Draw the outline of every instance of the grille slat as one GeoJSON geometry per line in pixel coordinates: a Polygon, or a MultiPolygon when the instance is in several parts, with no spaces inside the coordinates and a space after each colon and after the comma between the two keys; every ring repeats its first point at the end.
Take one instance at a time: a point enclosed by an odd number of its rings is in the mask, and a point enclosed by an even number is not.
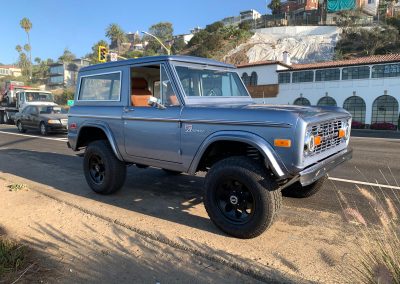
{"type": "Polygon", "coordinates": [[[343,120],[335,120],[328,122],[322,123],[318,125],[311,126],[311,135],[316,136],[320,136],[322,141],[320,145],[316,146],[314,150],[307,156],[312,156],[317,155],[332,148],[336,147],[342,143],[343,139],[338,137],[339,128],[340,130],[343,125],[343,120]]]}

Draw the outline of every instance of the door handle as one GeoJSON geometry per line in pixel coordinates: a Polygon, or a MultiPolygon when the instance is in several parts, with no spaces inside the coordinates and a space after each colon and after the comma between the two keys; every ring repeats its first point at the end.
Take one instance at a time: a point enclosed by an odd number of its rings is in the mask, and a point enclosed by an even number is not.
{"type": "Polygon", "coordinates": [[[134,111],[134,108],[128,107],[124,107],[123,110],[124,113],[127,113],[131,111],[134,111]]]}

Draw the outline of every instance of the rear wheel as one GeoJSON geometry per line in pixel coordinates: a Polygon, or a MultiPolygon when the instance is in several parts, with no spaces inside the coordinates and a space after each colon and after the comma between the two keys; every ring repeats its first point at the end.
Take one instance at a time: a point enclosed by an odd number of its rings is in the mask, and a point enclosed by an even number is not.
{"type": "Polygon", "coordinates": [[[44,136],[48,135],[48,128],[44,122],[41,122],[39,128],[40,134],[44,136]]]}
{"type": "Polygon", "coordinates": [[[282,197],[277,184],[270,175],[268,175],[262,165],[246,157],[231,157],[220,161],[215,164],[206,175],[205,184],[205,196],[204,201],[205,207],[211,219],[218,228],[232,236],[245,239],[256,237],[265,231],[273,222],[281,205],[282,197]]]}
{"type": "Polygon", "coordinates": [[[23,126],[21,121],[17,121],[17,127],[19,132],[21,133],[25,133],[27,131],[23,126]]]}
{"type": "Polygon", "coordinates": [[[84,156],[83,168],[86,180],[91,189],[97,193],[104,194],[110,194],[115,192],[123,186],[126,176],[126,167],[125,163],[117,159],[108,142],[104,140],[99,140],[90,143],[87,147],[84,156]]]}
{"type": "Polygon", "coordinates": [[[286,197],[301,198],[306,198],[314,195],[318,192],[320,191],[327,179],[326,175],[323,177],[311,184],[303,187],[300,183],[301,182],[297,182],[290,186],[282,190],[282,195],[286,197]]]}

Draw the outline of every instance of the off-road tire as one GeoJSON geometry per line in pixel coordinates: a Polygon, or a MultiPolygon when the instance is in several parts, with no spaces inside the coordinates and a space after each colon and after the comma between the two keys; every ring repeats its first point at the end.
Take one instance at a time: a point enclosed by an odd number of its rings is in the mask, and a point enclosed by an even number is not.
{"type": "Polygon", "coordinates": [[[16,123],[19,132],[22,133],[26,133],[27,130],[24,128],[21,122],[22,121],[17,121],[17,125],[16,123]]]}
{"type": "Polygon", "coordinates": [[[183,172],[177,171],[166,169],[162,169],[166,174],[171,175],[179,175],[183,172]]]}
{"type": "Polygon", "coordinates": [[[44,122],[41,122],[39,126],[39,131],[42,136],[47,136],[48,134],[48,128],[44,122]]]}
{"type": "Polygon", "coordinates": [[[205,181],[205,191],[204,204],[209,216],[213,223],[223,231],[230,235],[238,238],[247,239],[257,237],[273,224],[282,202],[282,196],[277,184],[273,178],[260,163],[246,157],[236,156],[221,160],[211,167],[206,176],[205,181]],[[253,213],[245,223],[238,223],[234,222],[225,216],[222,209],[218,204],[217,191],[222,186],[225,181],[231,179],[236,180],[246,187],[247,191],[251,193],[255,209],[253,213]]]}
{"type": "Polygon", "coordinates": [[[301,198],[305,198],[310,197],[314,195],[318,192],[320,191],[324,184],[327,179],[326,175],[323,177],[311,184],[303,187],[300,183],[301,182],[297,182],[288,187],[283,189],[282,191],[282,195],[286,197],[301,198]]]}
{"type": "Polygon", "coordinates": [[[90,143],[87,147],[85,151],[83,163],[83,168],[85,177],[87,182],[91,189],[97,193],[106,195],[114,193],[122,187],[125,181],[126,175],[126,167],[125,163],[117,159],[109,144],[107,140],[98,140],[90,143]],[[104,176],[102,181],[96,182],[93,176],[90,171],[92,162],[90,161],[95,157],[99,157],[103,163],[104,169],[104,176]]]}

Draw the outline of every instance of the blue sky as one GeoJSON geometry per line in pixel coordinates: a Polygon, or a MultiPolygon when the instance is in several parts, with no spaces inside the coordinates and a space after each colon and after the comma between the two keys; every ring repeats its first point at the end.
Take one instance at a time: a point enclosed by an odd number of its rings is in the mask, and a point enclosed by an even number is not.
{"type": "Polygon", "coordinates": [[[127,32],[132,32],[146,30],[153,24],[162,21],[173,22],[175,34],[188,33],[190,29],[196,26],[204,26],[228,16],[238,15],[241,10],[255,9],[262,13],[266,13],[266,0],[211,0],[189,1],[167,0],[138,1],[118,0],[109,1],[79,0],[3,0],[1,4],[0,43],[0,63],[9,64],[16,62],[18,57],[15,47],[18,43],[23,46],[26,42],[26,35],[19,25],[19,21],[24,17],[28,17],[34,25],[31,31],[32,58],[39,57],[43,59],[49,58],[57,59],[66,47],[78,56],[82,56],[91,51],[91,46],[100,39],[105,39],[105,29],[111,23],[117,23],[127,32]]]}

